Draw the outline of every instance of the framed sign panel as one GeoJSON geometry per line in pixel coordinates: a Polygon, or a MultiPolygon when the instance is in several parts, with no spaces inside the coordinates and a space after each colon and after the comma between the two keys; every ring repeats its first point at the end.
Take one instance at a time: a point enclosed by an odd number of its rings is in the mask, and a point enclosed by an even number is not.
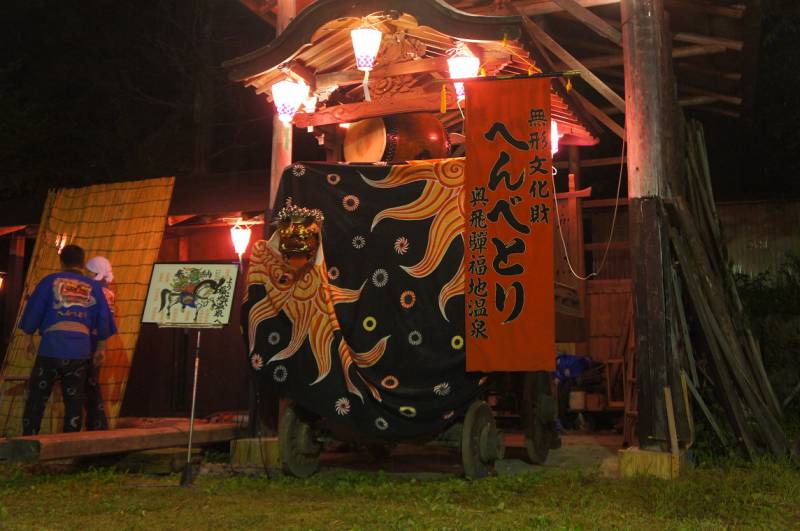
{"type": "Polygon", "coordinates": [[[207,328],[220,327],[228,324],[232,307],[238,272],[238,264],[220,263],[156,263],[153,267],[142,319],[142,323],[154,323],[160,326],[190,328],[207,328]]]}

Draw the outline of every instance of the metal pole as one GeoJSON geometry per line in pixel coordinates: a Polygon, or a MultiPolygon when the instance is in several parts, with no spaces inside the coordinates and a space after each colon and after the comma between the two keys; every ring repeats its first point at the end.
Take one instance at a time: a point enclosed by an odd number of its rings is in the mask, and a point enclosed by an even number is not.
{"type": "Polygon", "coordinates": [[[187,450],[187,461],[182,475],[181,482],[181,486],[187,486],[193,483],[194,477],[191,466],[193,431],[195,414],[197,387],[199,368],[199,360],[201,333],[202,329],[198,329],[196,346],[195,351],[192,399],[191,405],[190,418],[189,434],[187,450]]]}

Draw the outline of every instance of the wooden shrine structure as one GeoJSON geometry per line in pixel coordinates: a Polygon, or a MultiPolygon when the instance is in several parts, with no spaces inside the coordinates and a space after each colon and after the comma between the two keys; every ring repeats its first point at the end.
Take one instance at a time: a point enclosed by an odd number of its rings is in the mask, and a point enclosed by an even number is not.
{"type": "MultiPolygon", "coordinates": [[[[635,424],[641,446],[675,449],[693,438],[687,387],[681,388],[683,345],[692,343],[687,334],[676,340],[674,284],[678,282],[670,266],[670,225],[663,212],[666,197],[688,193],[686,160],[706,151],[703,143],[686,146],[686,128],[680,108],[750,122],[760,20],[759,2],[735,3],[724,0],[459,0],[369,1],[239,0],[278,31],[271,44],[225,63],[230,78],[270,98],[270,86],[285,78],[302,80],[319,100],[313,112],[295,114],[294,125],[312,128],[332,160],[341,160],[342,130],[336,125],[366,118],[419,111],[439,113],[441,80],[449,78],[445,56],[459,41],[480,59],[485,75],[523,74],[538,71],[579,71],[580,81],[557,79],[553,84],[553,115],[565,137],[555,167],[569,170],[568,189],[558,193],[573,221],[564,237],[573,272],[566,271],[562,252],[558,280],[570,278],[588,315],[585,336],[575,349],[608,360],[623,391],[628,436],[635,424]],[[373,100],[365,102],[360,73],[355,68],[349,34],[365,17],[385,34],[369,84],[373,100]],[[592,174],[610,169],[621,178],[627,165],[627,199],[609,194],[593,199],[581,185],[592,184],[592,174]],[[581,158],[580,152],[601,142],[594,158],[581,158]],[[599,277],[606,262],[615,275],[599,277]],[[587,220],[593,221],[590,235],[582,234],[587,220]],[[614,232],[618,206],[621,226],[614,232]]],[[[274,128],[271,199],[283,168],[291,161],[291,145],[281,127],[274,128]]],[[[451,92],[439,117],[450,134],[454,156],[465,154],[459,145],[462,117],[451,92]]],[[[707,171],[688,171],[691,179],[706,179],[710,195],[710,177],[707,171]]],[[[720,241],[712,226],[709,246],[720,241]]],[[[758,400],[769,401],[767,389],[758,400]]]]}

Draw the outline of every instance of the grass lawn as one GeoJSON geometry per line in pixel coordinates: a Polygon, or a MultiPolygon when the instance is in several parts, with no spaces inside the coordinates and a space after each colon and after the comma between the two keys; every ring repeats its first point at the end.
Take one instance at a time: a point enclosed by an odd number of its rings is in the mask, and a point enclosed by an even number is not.
{"type": "Polygon", "coordinates": [[[192,488],[177,488],[178,476],[149,476],[102,469],[60,474],[35,474],[20,466],[0,465],[0,529],[247,529],[418,529],[613,528],[651,529],[656,528],[707,529],[724,527],[785,529],[800,528],[800,472],[788,464],[760,463],[752,465],[700,468],[673,482],[641,478],[632,480],[607,479],[594,472],[560,469],[543,469],[527,475],[499,477],[472,482],[450,476],[422,479],[376,473],[328,470],[308,480],[280,478],[201,476],[192,488]]]}

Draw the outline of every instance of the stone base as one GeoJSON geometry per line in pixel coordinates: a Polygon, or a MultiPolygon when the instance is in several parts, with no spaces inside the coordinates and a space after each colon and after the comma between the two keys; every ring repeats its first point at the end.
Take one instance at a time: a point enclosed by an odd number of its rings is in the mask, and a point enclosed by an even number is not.
{"type": "Polygon", "coordinates": [[[685,451],[681,450],[677,456],[667,452],[644,450],[637,447],[633,447],[618,451],[619,459],[619,472],[621,478],[631,478],[637,476],[651,476],[663,479],[674,479],[678,477],[686,470],[688,463],[685,451]]]}
{"type": "Polygon", "coordinates": [[[231,465],[235,468],[250,469],[280,469],[280,464],[279,447],[277,437],[264,437],[260,438],[245,438],[232,440],[230,444],[230,459],[231,465]]]}

